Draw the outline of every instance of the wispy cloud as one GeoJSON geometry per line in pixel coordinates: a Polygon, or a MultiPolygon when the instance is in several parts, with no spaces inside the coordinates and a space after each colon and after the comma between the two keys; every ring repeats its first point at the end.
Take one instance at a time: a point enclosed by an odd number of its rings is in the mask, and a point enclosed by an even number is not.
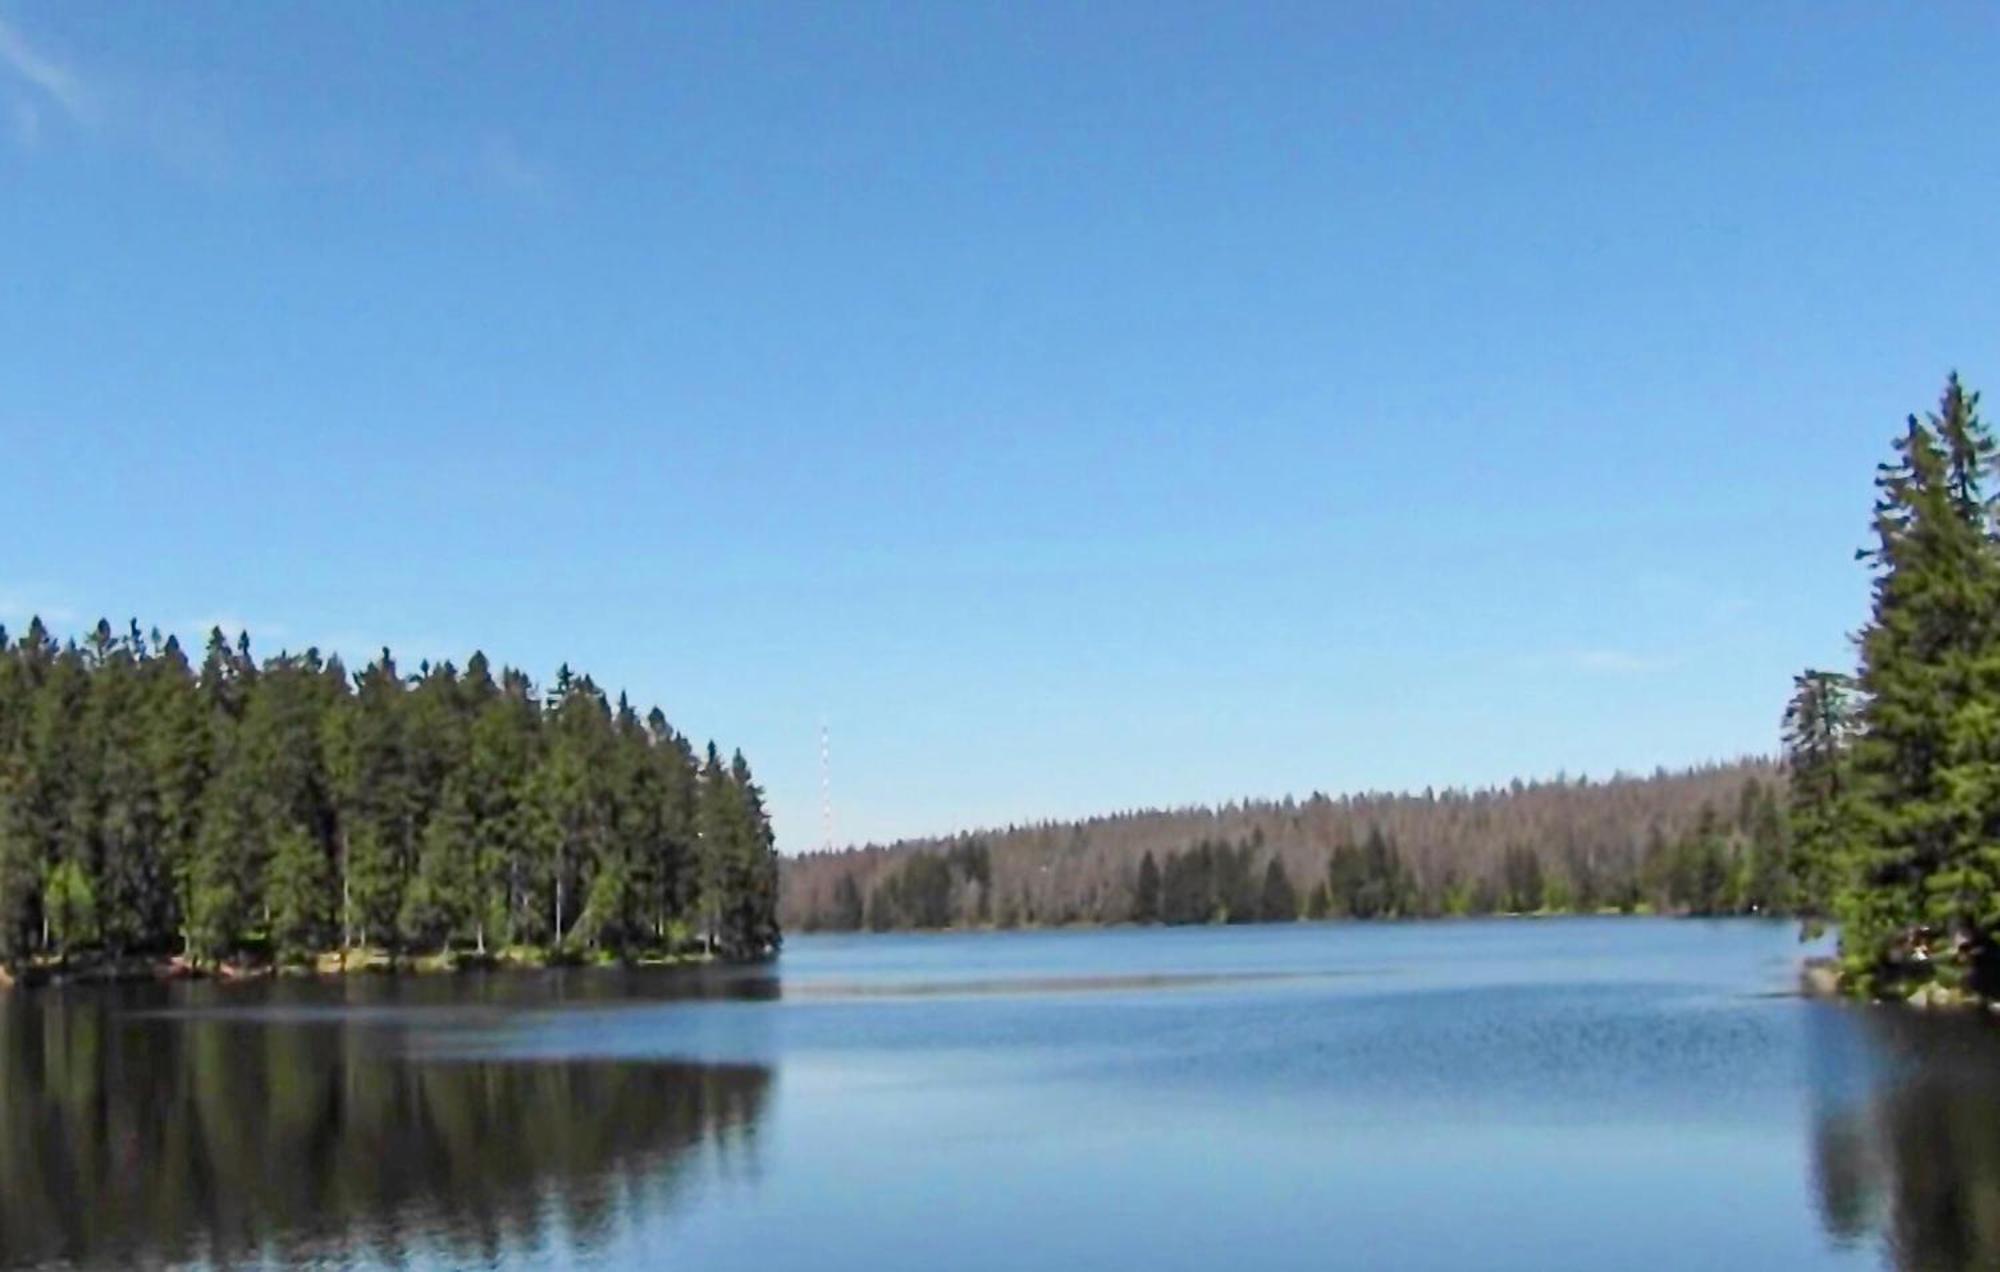
{"type": "Polygon", "coordinates": [[[81,68],[52,54],[32,40],[19,27],[0,16],[0,106],[6,110],[0,140],[10,140],[20,152],[38,151],[58,139],[62,127],[97,144],[126,147],[184,176],[216,179],[229,172],[229,146],[214,114],[182,93],[108,74],[100,68],[81,68]]]}
{"type": "Polygon", "coordinates": [[[58,145],[65,131],[96,145],[125,150],[182,176],[215,183],[251,177],[343,185],[375,183],[387,173],[419,171],[438,181],[530,200],[544,199],[556,188],[549,167],[507,131],[496,128],[419,141],[376,126],[337,124],[280,137],[261,135],[238,102],[235,110],[191,77],[165,78],[135,66],[80,66],[58,55],[16,23],[0,15],[0,144],[28,154],[58,145]]]}
{"type": "Polygon", "coordinates": [[[1664,671],[1678,664],[1678,659],[1668,655],[1644,653],[1628,650],[1609,648],[1599,648],[1576,651],[1570,655],[1568,661],[1574,668],[1589,672],[1607,674],[1639,674],[1664,671]]]}
{"type": "Polygon", "coordinates": [[[33,47],[17,28],[0,18],[0,62],[14,79],[23,82],[46,100],[53,103],[74,121],[85,124],[93,122],[97,111],[97,95],[75,71],[33,47]]]}

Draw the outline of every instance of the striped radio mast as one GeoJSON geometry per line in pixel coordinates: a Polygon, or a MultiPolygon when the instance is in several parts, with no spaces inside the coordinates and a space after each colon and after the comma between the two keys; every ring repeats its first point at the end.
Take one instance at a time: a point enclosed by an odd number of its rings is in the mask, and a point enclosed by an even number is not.
{"type": "Polygon", "coordinates": [[[828,725],[823,716],[820,726],[820,754],[822,809],[822,832],[824,849],[830,852],[834,845],[834,815],[831,794],[830,765],[830,741],[828,725]]]}

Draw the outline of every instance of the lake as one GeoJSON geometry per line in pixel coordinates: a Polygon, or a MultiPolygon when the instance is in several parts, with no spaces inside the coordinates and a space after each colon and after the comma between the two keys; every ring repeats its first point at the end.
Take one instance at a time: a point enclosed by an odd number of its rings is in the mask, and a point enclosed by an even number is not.
{"type": "Polygon", "coordinates": [[[2000,1031],[1981,1020],[1805,1001],[1790,994],[1801,949],[1791,925],[1744,920],[1558,919],[916,936],[793,937],[775,967],[79,988],[0,997],[0,1261],[8,1265],[235,1263],[868,1269],[1105,1268],[2000,1268],[2000,1031]]]}

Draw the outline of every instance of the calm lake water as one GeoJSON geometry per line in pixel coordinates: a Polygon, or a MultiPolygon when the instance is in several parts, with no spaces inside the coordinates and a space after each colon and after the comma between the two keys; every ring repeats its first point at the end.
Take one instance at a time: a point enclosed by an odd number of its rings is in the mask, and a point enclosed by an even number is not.
{"type": "Polygon", "coordinates": [[[0,1005],[0,1264],[158,1264],[178,1262],[851,1269],[1700,1268],[2000,1268],[2000,1030],[1982,1021],[1808,1002],[1789,995],[1801,950],[1789,925],[1632,919],[1300,926],[911,937],[795,937],[774,969],[124,987],[9,996],[0,1005]]]}

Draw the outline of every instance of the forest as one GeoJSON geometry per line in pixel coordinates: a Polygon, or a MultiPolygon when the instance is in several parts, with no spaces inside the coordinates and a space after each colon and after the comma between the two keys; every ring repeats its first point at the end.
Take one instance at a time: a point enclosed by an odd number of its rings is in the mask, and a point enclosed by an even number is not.
{"type": "Polygon", "coordinates": [[[1239,802],[1220,807],[1145,811],[794,856],[785,860],[780,916],[795,930],[877,930],[1116,923],[1229,923],[1527,913],[1791,913],[1796,905],[1783,772],[1767,760],[1749,759],[1648,776],[1518,782],[1503,788],[1239,802]]]}
{"type": "Polygon", "coordinates": [[[462,670],[445,661],[404,674],[387,650],[357,673],[315,650],[254,659],[248,637],[212,632],[197,668],[174,637],[99,624],[83,639],[58,642],[37,619],[17,640],[0,628],[0,960],[13,969],[173,958],[188,968],[244,967],[445,953],[455,962],[706,954],[739,961],[777,951],[777,856],[762,793],[740,751],[726,761],[712,742],[701,753],[656,709],[644,715],[565,666],[546,689],[476,653],[462,670]]]}
{"type": "Polygon", "coordinates": [[[1996,517],[1994,435],[1978,414],[1979,396],[1949,376],[1935,412],[1909,416],[1889,458],[1877,468],[1871,542],[1858,555],[1872,575],[1870,613],[1855,640],[1859,663],[1852,672],[1810,668],[1796,677],[1785,723],[1792,834],[1806,907],[1838,924],[1843,986],[1858,995],[1912,997],[1924,1002],[1996,996],[2000,966],[2000,517],[1996,517]]]}

